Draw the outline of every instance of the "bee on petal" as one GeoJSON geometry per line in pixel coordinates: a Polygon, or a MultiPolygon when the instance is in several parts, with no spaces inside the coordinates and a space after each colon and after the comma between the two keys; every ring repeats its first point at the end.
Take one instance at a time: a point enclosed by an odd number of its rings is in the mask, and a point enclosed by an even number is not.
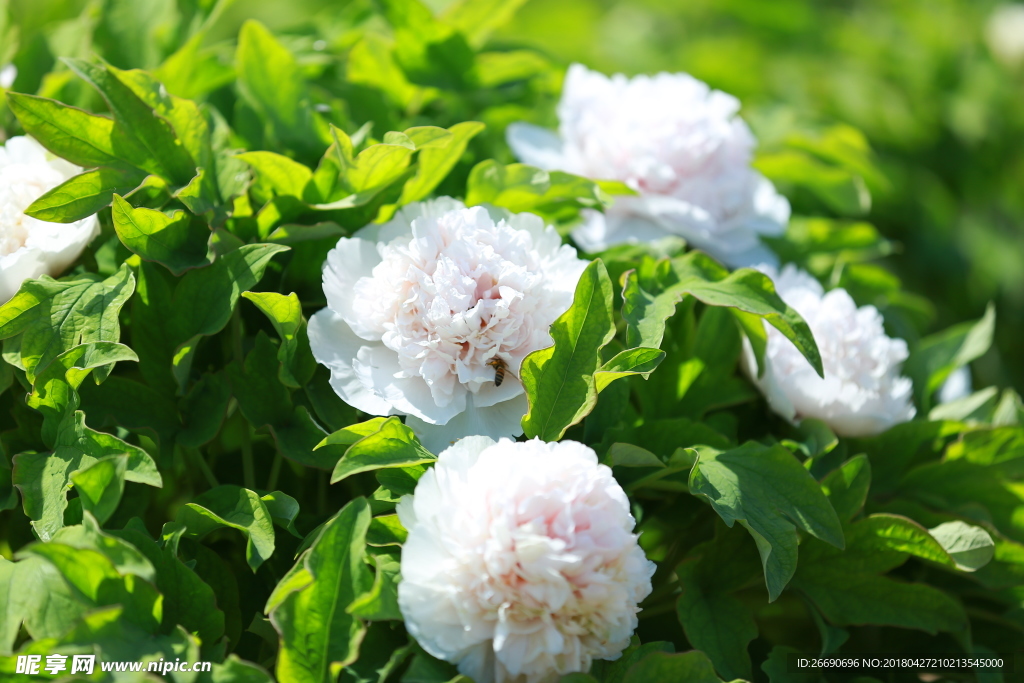
{"type": "Polygon", "coordinates": [[[500,358],[496,357],[486,362],[487,365],[495,369],[495,374],[494,383],[497,388],[503,383],[508,366],[506,362],[500,358]]]}

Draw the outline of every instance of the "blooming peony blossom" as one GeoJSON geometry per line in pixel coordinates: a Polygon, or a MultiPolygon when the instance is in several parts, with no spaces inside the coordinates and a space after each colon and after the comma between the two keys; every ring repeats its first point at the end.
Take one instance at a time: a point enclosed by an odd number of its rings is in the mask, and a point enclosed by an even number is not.
{"type": "Polygon", "coordinates": [[[759,268],[773,278],[779,296],[807,321],[821,353],[825,377],[821,378],[791,342],[773,327],[766,326],[768,336],[763,377],[757,378],[757,363],[750,345],[744,340],[743,368],[765,395],[774,411],[790,421],[812,418],[821,419],[841,436],[867,436],[877,434],[896,424],[911,420],[916,412],[912,402],[912,382],[900,374],[900,365],[909,355],[904,340],[890,338],[885,334],[881,315],[872,305],[858,308],[846,290],[838,288],[825,293],[816,278],[788,264],[779,274],[766,265],[759,268]]]}
{"type": "Polygon", "coordinates": [[[781,235],[791,213],[788,201],[777,193],[770,182],[750,167],[755,140],[747,125],[736,116],[740,102],[686,74],[660,74],[629,79],[620,74],[610,78],[577,64],[569,67],[559,108],[560,134],[527,124],[513,124],[507,131],[508,142],[522,162],[550,170],[560,170],[594,178],[620,180],[637,192],[640,196],[619,196],[605,214],[587,210],[584,223],[572,236],[586,251],[595,252],[623,242],[645,242],[677,234],[731,267],[775,260],[775,256],[760,242],[759,235],[781,235]]]}
{"type": "Polygon", "coordinates": [[[607,466],[599,465],[594,450],[575,442],[545,443],[536,439],[522,443],[476,436],[463,439],[440,454],[437,464],[419,480],[413,496],[404,497],[398,507],[399,518],[409,533],[402,552],[399,604],[408,630],[430,654],[458,664],[459,671],[480,683],[548,683],[567,673],[589,670],[592,659],[617,659],[637,626],[638,605],[650,592],[654,567],[638,545],[627,497],[607,466]]]}
{"type": "Polygon", "coordinates": [[[0,151],[0,304],[7,302],[15,295],[24,280],[46,275],[57,276],[77,259],[88,242],[99,233],[99,224],[95,215],[71,224],[50,223],[27,216],[24,212],[41,195],[79,173],[81,169],[59,159],[49,159],[46,151],[33,139],[26,137],[16,137],[7,141],[0,151]]]}
{"type": "Polygon", "coordinates": [[[483,207],[467,208],[455,199],[443,198],[403,208],[389,224],[364,228],[352,238],[342,238],[328,256],[322,277],[328,306],[312,317],[308,333],[315,358],[331,370],[333,388],[343,400],[362,411],[374,415],[408,415],[407,422],[427,448],[437,452],[462,436],[477,434],[499,437],[522,434],[520,423],[528,405],[518,374],[525,355],[553,344],[548,327],[570,307],[578,280],[586,265],[571,247],[562,245],[558,233],[533,214],[490,213],[483,207]],[[506,368],[502,382],[497,382],[498,361],[506,368]]]}

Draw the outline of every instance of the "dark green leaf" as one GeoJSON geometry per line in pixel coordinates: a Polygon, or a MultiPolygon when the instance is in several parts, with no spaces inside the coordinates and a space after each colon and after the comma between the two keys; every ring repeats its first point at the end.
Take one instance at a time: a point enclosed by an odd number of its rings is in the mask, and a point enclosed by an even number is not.
{"type": "Polygon", "coordinates": [[[690,492],[706,498],[730,528],[738,520],[749,530],[757,543],[762,560],[770,600],[777,598],[797,569],[798,528],[839,548],[843,547],[843,534],[839,519],[819,485],[788,450],[780,446],[767,447],[750,441],[741,447],[724,452],[709,448],[698,448],[699,457],[690,474],[690,492]]]}
{"type": "Polygon", "coordinates": [[[186,536],[199,539],[215,529],[225,527],[237,529],[247,538],[246,558],[249,565],[254,571],[273,554],[275,546],[275,536],[272,517],[263,500],[253,491],[233,485],[223,485],[205,492],[179,510],[176,520],[187,527],[186,536]]]}

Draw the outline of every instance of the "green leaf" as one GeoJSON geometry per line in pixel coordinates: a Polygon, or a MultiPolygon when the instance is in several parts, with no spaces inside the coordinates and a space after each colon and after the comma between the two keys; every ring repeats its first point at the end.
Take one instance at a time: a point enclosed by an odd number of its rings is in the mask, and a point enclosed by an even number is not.
{"type": "Polygon", "coordinates": [[[507,23],[526,0],[458,0],[447,6],[441,18],[461,32],[472,46],[479,49],[486,41],[493,31],[507,23]]]}
{"type": "Polygon", "coordinates": [[[26,132],[38,141],[51,152],[75,164],[86,168],[101,167],[110,167],[129,172],[133,171],[141,153],[134,148],[131,139],[118,135],[114,121],[106,117],[94,115],[73,107],[48,99],[25,94],[8,93],[7,100],[26,132]]]}
{"type": "Polygon", "coordinates": [[[274,491],[262,496],[261,498],[272,518],[274,523],[285,529],[298,538],[302,538],[295,528],[294,523],[300,511],[298,502],[290,496],[280,491],[274,491]]]}
{"type": "Polygon", "coordinates": [[[671,263],[674,277],[678,280],[673,286],[679,288],[707,305],[728,307],[759,316],[777,329],[794,344],[820,376],[824,376],[820,354],[810,329],[800,315],[779,297],[771,280],[761,272],[745,268],[730,272],[702,252],[693,252],[671,263]]]}
{"type": "Polygon", "coordinates": [[[698,459],[691,471],[689,483],[691,494],[705,497],[730,528],[738,520],[748,528],[757,543],[760,552],[770,599],[774,601],[792,577],[797,568],[798,528],[839,548],[844,547],[843,534],[839,519],[819,485],[788,450],[780,446],[765,447],[752,441],[738,448],[724,452],[705,447],[698,448],[698,459]]]}
{"type": "Polygon", "coordinates": [[[262,293],[247,292],[242,295],[253,302],[271,321],[281,340],[278,356],[280,362],[279,377],[283,385],[294,388],[300,388],[309,383],[316,368],[316,362],[311,352],[306,331],[306,321],[302,314],[301,302],[295,293],[284,295],[272,292],[262,293]]]}
{"type": "MultiPolygon", "coordinates": [[[[398,417],[391,417],[380,422],[378,430],[363,437],[347,448],[335,467],[331,477],[332,484],[342,480],[356,473],[386,468],[404,467],[433,462],[437,458],[420,445],[412,430],[401,423],[398,417]]],[[[331,447],[344,443],[345,439],[349,438],[350,432],[342,429],[342,433],[329,436],[320,443],[316,448],[331,447]]]]}
{"type": "Polygon", "coordinates": [[[844,552],[810,539],[801,547],[801,561],[791,585],[810,597],[830,623],[841,626],[871,624],[917,629],[933,634],[940,630],[958,634],[968,627],[967,618],[959,602],[944,592],[925,584],[899,581],[880,575],[903,564],[911,554],[946,563],[951,562],[944,550],[922,527],[905,518],[888,515],[874,515],[851,525],[846,531],[847,546],[844,552]]]}
{"type": "Polygon", "coordinates": [[[376,571],[373,585],[370,589],[350,604],[347,610],[352,615],[369,621],[402,620],[402,615],[398,603],[397,586],[400,573],[400,551],[396,549],[388,551],[376,551],[371,555],[376,571]]]}
{"type": "Polygon", "coordinates": [[[242,292],[247,291],[260,281],[269,262],[276,254],[289,250],[287,246],[267,244],[248,244],[226,254],[217,259],[212,265],[187,272],[174,291],[171,317],[176,340],[184,341],[198,334],[207,336],[218,333],[227,323],[242,292]]]}
{"type": "Polygon", "coordinates": [[[521,378],[529,400],[529,410],[521,422],[528,438],[539,437],[548,441],[559,440],[567,428],[583,419],[596,405],[598,389],[594,374],[599,370],[601,362],[600,351],[614,336],[612,286],[603,262],[597,259],[588,265],[577,285],[572,306],[552,324],[550,331],[555,345],[530,353],[521,365],[521,378]]]}
{"type": "Polygon", "coordinates": [[[88,375],[96,368],[110,368],[116,361],[133,361],[137,359],[133,351],[126,346],[109,342],[91,342],[74,347],[59,356],[40,373],[27,400],[27,405],[41,412],[44,418],[41,436],[48,446],[53,446],[58,428],[67,415],[79,407],[80,401],[76,391],[88,375]]]}
{"type": "Polygon", "coordinates": [[[55,566],[40,557],[27,557],[14,563],[0,557],[0,638],[0,654],[10,654],[23,623],[25,629],[32,638],[39,640],[59,638],[70,630],[82,615],[89,611],[91,606],[81,599],[63,578],[55,566]]]}
{"type": "Polygon", "coordinates": [[[632,269],[626,273],[622,293],[623,302],[621,314],[627,325],[627,344],[633,347],[642,347],[660,348],[664,337],[666,321],[674,314],[677,305],[686,294],[680,288],[670,288],[660,292],[656,295],[647,292],[640,286],[638,272],[632,269]]]}
{"type": "Polygon", "coordinates": [[[98,168],[75,176],[47,192],[34,201],[25,211],[26,215],[45,221],[60,223],[72,223],[93,215],[111,204],[114,196],[127,194],[137,187],[145,177],[143,173],[136,171],[126,171],[109,168],[98,168]]]}
{"type": "Polygon", "coordinates": [[[470,140],[482,131],[486,126],[481,122],[464,122],[452,126],[449,130],[451,135],[444,146],[425,149],[419,153],[415,175],[405,183],[398,205],[403,205],[425,199],[444,179],[464,154],[470,140]]]}
{"type": "Polygon", "coordinates": [[[120,331],[118,316],[121,308],[135,290],[135,278],[127,266],[122,265],[118,272],[105,280],[100,281],[96,278],[60,281],[44,276],[37,280],[25,280],[16,296],[0,308],[0,339],[5,339],[21,334],[20,361],[30,382],[35,380],[35,370],[44,368],[62,353],[80,344],[96,341],[119,341],[120,331]]]}
{"type": "Polygon", "coordinates": [[[106,522],[116,509],[123,493],[128,460],[127,454],[104,457],[90,466],[72,473],[71,480],[78,492],[84,510],[94,515],[100,524],[106,522]]]}
{"type": "Polygon", "coordinates": [[[120,196],[114,195],[112,207],[112,217],[115,230],[122,243],[131,251],[144,259],[161,263],[176,275],[181,275],[184,271],[210,264],[209,238],[211,234],[209,228],[191,215],[183,211],[175,211],[169,215],[162,212],[144,208],[134,208],[120,196]]]}
{"type": "Polygon", "coordinates": [[[132,529],[111,532],[117,537],[132,544],[155,567],[155,584],[164,597],[164,609],[163,622],[165,626],[180,625],[199,636],[204,643],[215,644],[225,633],[225,615],[217,606],[218,600],[214,590],[176,556],[170,547],[160,548],[158,544],[143,533],[132,529]]]}
{"type": "Polygon", "coordinates": [[[563,208],[602,207],[606,196],[594,181],[578,176],[558,171],[549,172],[523,164],[503,165],[493,160],[487,160],[475,165],[467,181],[466,202],[468,206],[488,204],[505,208],[515,213],[530,211],[546,217],[563,208]]]}
{"type": "Polygon", "coordinates": [[[791,149],[772,153],[759,155],[754,166],[776,184],[781,185],[784,191],[792,186],[804,187],[811,191],[830,209],[843,216],[858,216],[867,212],[871,205],[871,197],[861,177],[847,170],[824,162],[805,152],[791,149]]]}
{"type": "Polygon", "coordinates": [[[390,545],[401,546],[406,540],[408,533],[401,523],[397,514],[376,517],[372,519],[367,534],[367,545],[381,547],[390,545]]]}
{"type": "Polygon", "coordinates": [[[861,454],[847,461],[826,476],[822,483],[823,488],[839,518],[845,522],[853,518],[864,507],[871,481],[871,471],[870,462],[865,454],[861,454]]]}
{"type": "Polygon", "coordinates": [[[995,551],[995,545],[990,535],[982,528],[970,525],[960,521],[950,521],[929,530],[930,535],[938,541],[955,562],[957,567],[964,571],[974,571],[988,564],[993,558],[995,551]]]}
{"type": "Polygon", "coordinates": [[[312,547],[303,553],[295,567],[282,582],[288,587],[277,589],[268,604],[268,612],[274,626],[282,637],[276,670],[277,679],[299,683],[334,683],[341,668],[355,661],[366,628],[360,619],[349,613],[348,608],[361,596],[373,587],[373,580],[365,563],[365,537],[372,517],[366,499],[358,498],[346,505],[337,516],[327,523],[312,547]]]}
{"type": "Polygon", "coordinates": [[[285,156],[271,152],[263,151],[253,151],[240,154],[235,157],[249,165],[257,174],[260,184],[264,186],[277,196],[295,197],[301,199],[307,196],[307,190],[313,179],[313,173],[308,167],[285,156]]]}
{"type": "Polygon", "coordinates": [[[185,448],[199,448],[213,439],[219,433],[231,397],[229,385],[222,374],[205,374],[198,382],[194,383],[188,393],[181,401],[182,429],[177,436],[178,443],[185,448]]]}
{"type": "Polygon", "coordinates": [[[141,158],[132,157],[135,165],[161,177],[173,184],[186,184],[195,174],[197,165],[179,139],[170,123],[139,98],[118,76],[111,68],[98,66],[81,59],[68,58],[64,60],[73,71],[97,90],[107,103],[119,129],[123,132],[125,139],[132,139],[133,155],[145,150],[141,158]]]}
{"type": "Polygon", "coordinates": [[[286,146],[308,155],[317,153],[323,150],[317,132],[323,125],[313,111],[308,88],[295,57],[259,21],[249,20],[241,28],[235,60],[239,90],[247,103],[267,120],[273,139],[286,146]]]}
{"type": "Polygon", "coordinates": [[[673,314],[676,304],[689,294],[707,305],[733,309],[744,330],[753,327],[745,314],[752,314],[762,318],[777,329],[792,342],[819,374],[823,375],[820,354],[809,328],[804,320],[778,296],[771,280],[761,272],[745,268],[730,272],[705,254],[695,251],[681,258],[644,263],[643,286],[640,273],[633,271],[627,274],[623,290],[623,317],[627,322],[627,341],[632,346],[660,347],[665,330],[665,322],[673,314]]]}
{"type": "Polygon", "coordinates": [[[632,467],[652,467],[660,469],[666,466],[657,455],[641,447],[627,443],[613,443],[607,453],[607,463],[613,467],[619,466],[632,467]]]}
{"type": "Polygon", "coordinates": [[[75,547],[56,542],[31,544],[20,551],[18,557],[34,556],[44,559],[57,569],[81,600],[93,607],[122,605],[124,620],[150,634],[156,632],[162,620],[162,597],[152,584],[132,574],[121,576],[114,563],[101,552],[93,549],[75,547]]]}
{"type": "Polygon", "coordinates": [[[725,530],[720,525],[714,540],[701,545],[691,553],[699,558],[686,560],[676,571],[682,590],[676,605],[678,617],[690,644],[707,655],[719,673],[726,679],[751,678],[751,661],[747,645],[758,636],[758,629],[750,608],[732,593],[757,579],[760,568],[755,546],[745,534],[737,529],[725,530]]]}
{"type": "Polygon", "coordinates": [[[21,490],[26,515],[32,520],[32,526],[41,539],[48,540],[63,524],[64,511],[67,506],[67,495],[72,473],[90,467],[103,458],[111,455],[128,454],[128,462],[125,473],[126,480],[158,487],[162,487],[162,479],[152,458],[143,450],[106,433],[94,431],[85,426],[83,412],[77,411],[64,418],[57,430],[53,453],[23,453],[14,457],[13,483],[21,490]]]}
{"type": "Polygon", "coordinates": [[[272,517],[263,500],[253,491],[235,485],[222,485],[205,492],[179,510],[175,520],[187,526],[186,537],[201,538],[213,530],[224,527],[236,529],[246,537],[246,559],[253,572],[274,553],[275,545],[275,536],[272,517]]]}
{"type": "Polygon", "coordinates": [[[620,378],[635,375],[640,375],[646,379],[658,366],[665,357],[665,352],[655,348],[631,348],[618,353],[595,372],[595,388],[599,393],[613,381],[620,378]]]}
{"type": "Polygon", "coordinates": [[[323,204],[316,204],[313,208],[325,211],[352,208],[367,204],[388,187],[407,175],[413,150],[403,144],[377,144],[366,148],[355,157],[353,165],[344,178],[345,185],[351,193],[339,200],[323,204]]]}
{"type": "Polygon", "coordinates": [[[51,542],[58,543],[79,549],[90,549],[102,553],[114,566],[121,575],[133,574],[151,583],[156,578],[156,571],[149,559],[134,546],[117,536],[103,532],[97,519],[87,511],[83,513],[82,524],[63,528],[56,533],[51,542]]]}
{"type": "Polygon", "coordinates": [[[919,405],[927,412],[931,406],[932,397],[953,371],[982,356],[991,346],[995,325],[995,307],[990,303],[981,319],[973,323],[963,323],[921,340],[912,351],[905,365],[905,370],[914,382],[915,396],[919,405]]]}
{"type": "Polygon", "coordinates": [[[688,683],[722,683],[721,679],[716,675],[711,662],[703,652],[696,651],[674,654],[663,652],[653,652],[642,659],[630,668],[622,679],[622,683],[645,683],[677,681],[684,681],[688,683]]]}

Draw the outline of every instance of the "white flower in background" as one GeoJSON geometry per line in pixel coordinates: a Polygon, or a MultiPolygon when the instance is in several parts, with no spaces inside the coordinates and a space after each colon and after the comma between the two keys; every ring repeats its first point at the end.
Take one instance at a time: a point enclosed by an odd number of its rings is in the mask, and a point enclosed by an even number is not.
{"type": "Polygon", "coordinates": [[[444,198],[405,207],[388,224],[368,226],[351,238],[342,238],[325,263],[322,282],[329,306],[313,316],[308,327],[313,356],[331,370],[331,383],[338,395],[355,408],[372,415],[403,415],[427,448],[437,452],[466,435],[511,436],[523,433],[520,423],[528,404],[518,376],[522,361],[529,352],[552,345],[548,327],[570,307],[579,277],[586,266],[571,247],[562,245],[558,233],[533,214],[490,213],[483,207],[467,208],[455,199],[444,198]],[[506,368],[502,381],[497,381],[498,361],[506,368]]]}
{"type": "Polygon", "coordinates": [[[408,630],[428,653],[457,664],[460,672],[480,683],[548,683],[569,672],[588,671],[593,659],[617,659],[637,626],[638,605],[650,592],[654,567],[638,545],[627,497],[607,466],[599,465],[594,450],[575,442],[545,443],[535,439],[521,444],[505,439],[496,443],[487,437],[468,437],[440,454],[437,464],[418,481],[414,496],[402,498],[397,511],[409,534],[402,551],[399,603],[408,630]]]}
{"type": "Polygon", "coordinates": [[[816,418],[824,421],[838,434],[844,436],[867,436],[877,434],[896,424],[911,420],[916,412],[912,402],[912,382],[899,374],[901,363],[909,356],[905,341],[886,336],[881,315],[872,305],[858,308],[846,290],[838,288],[825,293],[816,278],[788,264],[780,274],[766,265],[758,268],[773,278],[779,296],[806,320],[815,338],[822,358],[825,377],[821,378],[791,342],[773,327],[766,326],[768,336],[763,377],[757,379],[757,364],[749,344],[744,340],[743,368],[765,395],[772,409],[786,419],[795,422],[805,418],[816,418]]]}
{"type": "Polygon", "coordinates": [[[76,260],[90,240],[99,233],[99,224],[95,215],[71,224],[60,224],[41,221],[24,214],[25,209],[46,192],[81,172],[81,169],[60,159],[50,158],[46,150],[33,139],[26,137],[16,137],[8,140],[0,150],[0,304],[7,302],[15,295],[24,280],[46,275],[57,276],[76,260]]]}
{"type": "Polygon", "coordinates": [[[986,38],[989,48],[995,57],[1006,66],[1014,67],[1024,61],[1024,4],[1017,3],[998,5],[989,17],[985,30],[986,38]]]}
{"type": "Polygon", "coordinates": [[[18,72],[17,68],[12,63],[4,66],[0,67],[0,89],[10,89],[16,80],[18,72]]]}
{"type": "Polygon", "coordinates": [[[972,388],[972,376],[969,366],[964,365],[951,372],[950,374],[940,387],[938,391],[938,403],[942,404],[952,402],[966,397],[971,394],[972,388]]]}
{"type": "Polygon", "coordinates": [[[620,74],[610,78],[575,63],[568,71],[558,111],[560,122],[559,134],[525,123],[512,124],[507,131],[508,142],[522,162],[549,170],[559,170],[598,179],[620,180],[638,192],[640,196],[618,196],[606,213],[586,210],[584,224],[572,236],[586,250],[593,253],[619,243],[651,241],[676,234],[731,267],[777,261],[773,253],[760,243],[759,236],[782,234],[791,214],[789,204],[762,175],[751,168],[755,139],[746,124],[736,116],[741,104],[733,96],[714,90],[688,74],[660,74],[629,79],[620,74]]]}

